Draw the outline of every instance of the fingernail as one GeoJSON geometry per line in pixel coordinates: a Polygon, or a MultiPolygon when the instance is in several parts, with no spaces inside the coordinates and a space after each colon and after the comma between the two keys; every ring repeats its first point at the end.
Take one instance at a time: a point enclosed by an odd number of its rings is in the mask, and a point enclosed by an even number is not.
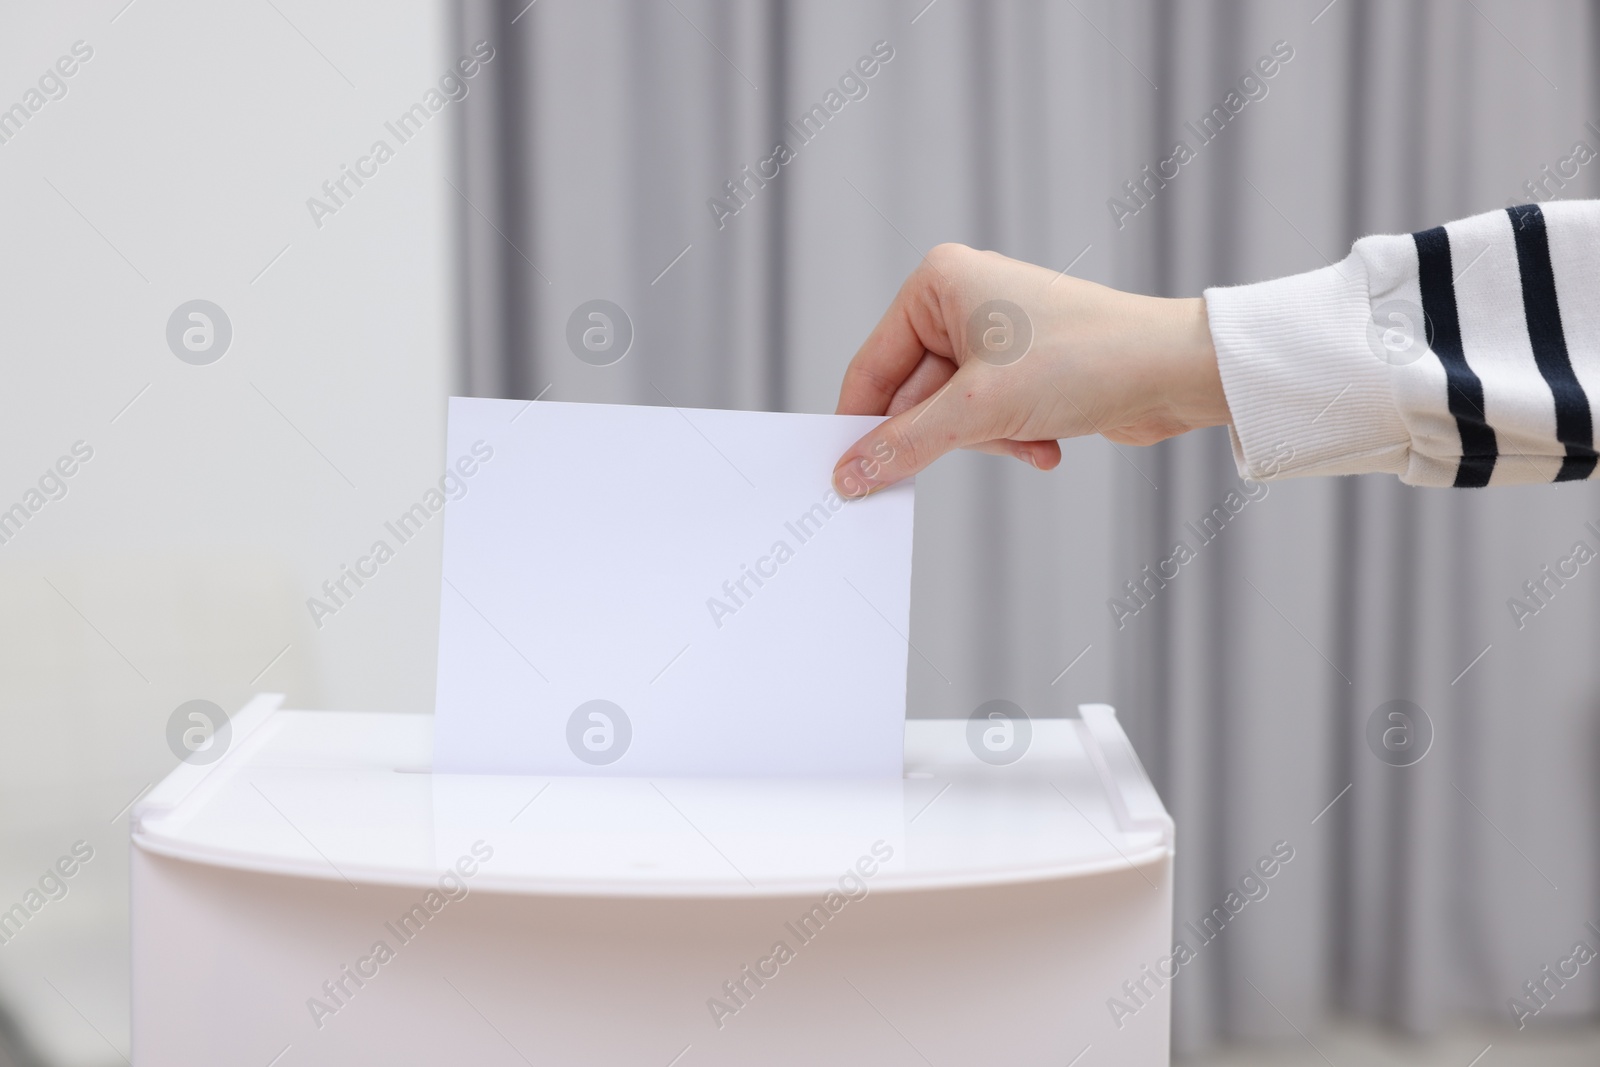
{"type": "Polygon", "coordinates": [[[864,472],[865,461],[858,457],[842,461],[833,471],[832,482],[835,491],[843,498],[849,500],[864,498],[882,486],[874,485],[864,472]]]}
{"type": "Polygon", "coordinates": [[[1033,451],[1025,450],[1020,454],[1028,463],[1036,469],[1040,469],[1037,457],[1033,451]]]}

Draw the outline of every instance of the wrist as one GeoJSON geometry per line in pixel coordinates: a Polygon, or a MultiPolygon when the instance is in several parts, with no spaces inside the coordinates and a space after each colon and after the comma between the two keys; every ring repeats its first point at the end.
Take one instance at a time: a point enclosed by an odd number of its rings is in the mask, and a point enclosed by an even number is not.
{"type": "Polygon", "coordinates": [[[1157,395],[1163,398],[1166,418],[1182,432],[1231,423],[1231,417],[1223,387],[1204,298],[1158,299],[1160,307],[1155,317],[1157,333],[1151,354],[1157,395]]]}

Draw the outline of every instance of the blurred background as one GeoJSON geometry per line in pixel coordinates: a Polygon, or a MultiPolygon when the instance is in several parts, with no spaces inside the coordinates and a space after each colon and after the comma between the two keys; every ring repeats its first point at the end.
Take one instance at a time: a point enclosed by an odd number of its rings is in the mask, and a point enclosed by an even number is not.
{"type": "MultiPolygon", "coordinates": [[[[284,691],[297,707],[430,711],[439,585],[438,525],[425,530],[335,615],[314,621],[305,604],[439,475],[447,394],[831,412],[844,365],[927,248],[957,240],[1142,293],[1179,295],[1321,267],[1363,233],[1408,231],[1530,199],[1595,195],[1600,8],[1577,0],[888,2],[681,0],[434,0],[328,5],[299,0],[100,0],[0,7],[0,395],[0,511],[22,502],[31,516],[0,533],[0,909],[18,901],[62,855],[92,853],[58,898],[0,947],[0,1065],[112,1065],[128,1054],[127,808],[174,765],[167,718],[191,698],[237,709],[252,691],[284,691]],[[635,332],[627,358],[602,368],[576,358],[566,339],[572,312],[597,298],[619,305],[635,332]],[[1133,191],[1182,139],[1196,152],[1163,187],[1133,191]],[[209,300],[213,337],[181,344],[192,300],[209,300]],[[752,179],[779,139],[796,147],[774,178],[752,179]],[[1225,103],[1265,56],[1278,59],[1274,75],[1225,103]],[[69,454],[82,460],[60,487],[40,477],[69,454]],[[443,80],[462,56],[477,60],[473,77],[443,80]],[[784,127],[822,107],[805,138],[784,127]],[[876,73],[843,81],[869,55],[876,73]]],[[[1201,919],[1276,841],[1296,850],[1282,877],[1174,985],[1174,1051],[1190,1063],[1589,1064],[1600,1055],[1600,967],[1585,967],[1518,1030],[1511,1001],[1582,942],[1600,949],[1600,671],[1600,596],[1584,572],[1521,624],[1508,605],[1600,521],[1592,485],[1457,492],[1405,489],[1386,476],[1270,485],[1137,615],[1119,621],[1108,602],[1239,484],[1221,431],[1142,450],[1074,440],[1052,474],[986,455],[953,455],[919,478],[910,714],[957,717],[996,697],[1047,717],[1100,698],[1115,703],[1180,827],[1177,924],[1201,919]],[[1369,743],[1369,723],[1399,699],[1425,744],[1408,767],[1369,743]]]]}

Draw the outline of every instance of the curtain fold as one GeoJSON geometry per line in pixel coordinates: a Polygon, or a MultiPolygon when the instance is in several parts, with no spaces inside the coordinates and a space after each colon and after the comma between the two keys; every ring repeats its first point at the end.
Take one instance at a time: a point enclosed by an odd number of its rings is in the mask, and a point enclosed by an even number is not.
{"type": "MultiPolygon", "coordinates": [[[[831,411],[844,366],[918,259],[938,241],[963,241],[1125,288],[1173,296],[1320,267],[1365,232],[1406,232],[1504,205],[1581,140],[1600,148],[1592,127],[1593,7],[1580,3],[1311,2],[791,3],[460,2],[460,34],[498,49],[462,125],[458,176],[465,391],[483,395],[805,411],[831,411]],[[633,330],[628,354],[604,367],[579,358],[566,340],[569,317],[596,298],[621,306],[633,330]],[[1213,139],[1195,130],[1278,41],[1294,55],[1213,139]],[[893,55],[809,138],[793,126],[882,41],[893,55]],[[1184,139],[1196,156],[1142,205],[1127,190],[1184,139]],[[793,151],[773,177],[756,180],[779,140],[793,151]]],[[[1380,476],[1255,487],[1235,515],[1224,502],[1244,492],[1220,429],[1139,451],[1092,440],[1066,442],[1063,469],[1046,475],[992,456],[955,455],[920,477],[909,683],[912,716],[958,716],[1001,696],[1042,717],[1105,697],[1115,703],[1179,825],[1178,931],[1207,915],[1260,857],[1285,840],[1295,858],[1173,984],[1176,1047],[1191,1052],[1224,1037],[1288,1037],[1344,1011],[1424,1034],[1468,1013],[1510,1020],[1507,1001],[1600,917],[1595,648],[1600,577],[1583,572],[1519,629],[1506,604],[1579,539],[1599,548],[1600,498],[1589,484],[1468,492],[1422,491],[1380,476]],[[1369,719],[1396,699],[1420,706],[1432,727],[1431,749],[1412,767],[1385,764],[1367,742],[1369,719]],[[1196,559],[1120,628],[1108,603],[1184,538],[1196,559]],[[1211,539],[1194,533],[1219,506],[1230,516],[1211,539]]],[[[1562,992],[1538,1022],[1600,1008],[1592,983],[1562,992]]],[[[1587,169],[1561,195],[1594,195],[1587,169]]]]}

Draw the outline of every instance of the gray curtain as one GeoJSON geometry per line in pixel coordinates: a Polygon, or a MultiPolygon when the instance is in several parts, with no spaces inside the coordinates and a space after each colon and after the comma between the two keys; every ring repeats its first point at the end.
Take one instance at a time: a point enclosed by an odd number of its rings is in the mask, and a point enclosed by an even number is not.
{"type": "MultiPolygon", "coordinates": [[[[923,252],[942,240],[962,241],[1129,289],[1173,296],[1305,270],[1342,257],[1361,233],[1409,231],[1505,204],[1582,142],[1600,149],[1593,113],[1594,11],[1581,3],[1306,2],[812,3],[463,1],[461,42],[492,41],[498,53],[465,113],[455,197],[461,212],[464,389],[478,395],[809,411],[831,411],[844,365],[923,252]],[[1294,55],[1213,141],[1121,226],[1107,202],[1171,150],[1279,40],[1294,55]],[[726,189],[881,40],[894,56],[765,187],[746,181],[741,206],[726,189]],[[577,359],[565,341],[569,314],[593,298],[620,304],[635,330],[627,357],[601,368],[577,359]]],[[[1410,490],[1385,477],[1279,483],[1248,504],[1121,628],[1107,603],[1240,486],[1220,430],[1142,450],[1074,440],[1059,471],[1044,475],[990,456],[952,456],[919,478],[910,714],[957,717],[998,696],[1046,717],[1093,698],[1115,702],[1180,826],[1178,925],[1199,921],[1276,841],[1288,841],[1296,858],[1174,984],[1175,1046],[1192,1051],[1221,1038],[1287,1037],[1343,1012],[1426,1033],[1471,1014],[1511,1021],[1507,1002],[1600,920],[1595,677],[1600,568],[1585,568],[1519,629],[1506,604],[1589,532],[1600,503],[1591,485],[1462,492],[1410,490]],[[1431,747],[1410,767],[1382,761],[1368,740],[1368,720],[1391,700],[1412,701],[1431,725],[1431,747]]],[[[1597,1010],[1594,980],[1563,989],[1534,1025],[1597,1010]]],[[[1595,163],[1558,192],[1593,196],[1595,163]]]]}

